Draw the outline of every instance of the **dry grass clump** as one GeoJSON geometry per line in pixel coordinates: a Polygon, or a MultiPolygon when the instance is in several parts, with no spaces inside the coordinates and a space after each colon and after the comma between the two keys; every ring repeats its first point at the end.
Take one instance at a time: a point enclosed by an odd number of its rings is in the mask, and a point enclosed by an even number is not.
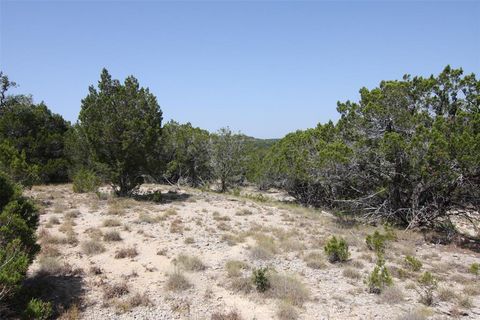
{"type": "Polygon", "coordinates": [[[124,202],[119,201],[115,199],[109,199],[108,202],[109,206],[108,207],[107,214],[112,215],[124,215],[125,211],[125,206],[124,202]]]}
{"type": "Polygon", "coordinates": [[[183,291],[188,289],[192,287],[192,285],[188,280],[180,271],[176,270],[176,271],[168,275],[166,286],[167,289],[173,291],[183,291]]]}
{"type": "Polygon", "coordinates": [[[61,320],[79,320],[80,318],[80,311],[77,305],[76,304],[72,304],[67,310],[62,313],[58,319],[61,320]]]}
{"type": "Polygon", "coordinates": [[[119,232],[117,231],[109,231],[105,233],[103,237],[104,241],[111,242],[122,241],[122,239],[119,232]]]}
{"type": "Polygon", "coordinates": [[[269,251],[266,249],[259,246],[256,246],[250,249],[250,257],[255,260],[268,260],[272,258],[273,256],[273,254],[269,251]]]}
{"type": "Polygon", "coordinates": [[[457,294],[452,290],[452,288],[444,286],[442,286],[438,289],[437,294],[437,295],[440,301],[451,301],[457,298],[457,294]]]}
{"type": "Polygon", "coordinates": [[[255,234],[256,242],[256,246],[250,249],[250,254],[253,259],[258,260],[267,260],[272,258],[274,254],[278,253],[278,249],[274,238],[263,234],[255,234]]]}
{"type": "Polygon", "coordinates": [[[61,213],[67,210],[68,208],[65,203],[61,202],[59,202],[54,205],[54,213],[61,213]]]}
{"type": "Polygon", "coordinates": [[[158,222],[159,220],[159,218],[147,213],[143,212],[141,212],[138,217],[137,221],[138,223],[153,224],[158,222]]]}
{"type": "Polygon", "coordinates": [[[114,227],[121,226],[121,222],[117,219],[111,218],[107,218],[109,219],[104,220],[102,225],[105,227],[114,227]]]}
{"type": "Polygon", "coordinates": [[[65,243],[65,239],[59,237],[55,235],[53,235],[47,230],[43,228],[39,230],[38,234],[38,238],[41,244],[43,245],[48,244],[52,245],[54,244],[58,244],[65,243]]]}
{"type": "Polygon", "coordinates": [[[182,234],[184,230],[183,223],[181,219],[177,218],[173,220],[170,225],[170,232],[173,233],[177,233],[182,234]]]}
{"type": "Polygon", "coordinates": [[[304,302],[308,300],[310,294],[308,289],[297,278],[293,276],[276,274],[272,274],[269,278],[270,288],[267,292],[273,297],[286,301],[290,303],[295,306],[302,306],[304,302]]]}
{"type": "Polygon", "coordinates": [[[361,274],[356,270],[350,267],[348,267],[344,269],[342,273],[344,277],[346,277],[352,279],[357,279],[357,280],[361,278],[361,274]]]}
{"type": "Polygon", "coordinates": [[[53,245],[49,244],[45,244],[41,246],[40,256],[51,257],[57,257],[61,255],[61,254],[58,248],[53,245]]]}
{"type": "Polygon", "coordinates": [[[305,249],[305,245],[298,239],[292,238],[285,238],[280,241],[280,247],[286,252],[290,252],[299,251],[305,249]]]}
{"type": "Polygon", "coordinates": [[[93,240],[101,240],[101,239],[103,235],[103,231],[98,228],[89,228],[84,232],[93,240]]]}
{"type": "Polygon", "coordinates": [[[458,306],[459,306],[465,309],[469,309],[473,307],[473,302],[470,296],[463,295],[459,297],[458,298],[457,302],[458,306]]]}
{"type": "Polygon", "coordinates": [[[60,223],[59,219],[55,216],[51,216],[48,220],[48,224],[55,225],[61,224],[60,223]]]}
{"type": "Polygon", "coordinates": [[[216,312],[212,313],[211,318],[211,320],[241,320],[243,319],[239,313],[235,310],[233,310],[231,311],[226,313],[222,312],[216,312]]]}
{"type": "Polygon", "coordinates": [[[77,218],[80,214],[81,213],[77,210],[74,210],[70,211],[64,214],[64,217],[67,219],[73,219],[77,218]]]}
{"type": "Polygon", "coordinates": [[[420,310],[415,310],[407,312],[407,313],[396,318],[396,320],[426,320],[427,318],[427,316],[420,310]]]}
{"type": "Polygon", "coordinates": [[[138,252],[135,247],[131,247],[129,248],[123,248],[117,251],[115,255],[116,260],[117,259],[130,258],[136,257],[138,254],[138,252]]]}
{"type": "Polygon", "coordinates": [[[187,237],[186,239],[185,237],[184,243],[187,244],[191,244],[195,243],[195,241],[193,237],[187,237]]]}
{"type": "Polygon", "coordinates": [[[218,213],[219,212],[214,212],[213,215],[213,220],[218,221],[229,221],[231,220],[230,217],[226,216],[223,216],[218,213]]]}
{"type": "Polygon", "coordinates": [[[248,209],[244,208],[239,210],[235,213],[235,215],[240,216],[246,216],[251,215],[254,213],[248,209]]]}
{"type": "Polygon", "coordinates": [[[310,253],[304,257],[304,260],[307,266],[313,269],[322,269],[326,267],[326,265],[325,261],[323,257],[320,253],[316,252],[312,252],[310,253]]]}
{"type": "Polygon", "coordinates": [[[99,254],[105,251],[105,247],[97,240],[91,239],[93,240],[88,240],[82,243],[81,246],[83,252],[88,255],[92,255],[99,254]]]}
{"type": "Polygon", "coordinates": [[[238,277],[242,275],[242,270],[244,270],[248,268],[248,266],[245,262],[237,260],[229,260],[228,262],[227,260],[225,267],[227,272],[227,276],[230,278],[238,277]]]}
{"type": "Polygon", "coordinates": [[[402,290],[398,287],[394,286],[392,287],[387,287],[383,289],[380,295],[380,301],[384,303],[392,304],[396,304],[402,302],[404,299],[404,294],[402,290]]]}
{"type": "Polygon", "coordinates": [[[247,277],[236,277],[231,280],[229,287],[229,288],[235,292],[241,292],[246,294],[250,293],[253,289],[253,285],[251,279],[247,277]]]}
{"type": "Polygon", "coordinates": [[[285,302],[283,302],[278,305],[276,314],[279,320],[294,320],[298,319],[298,313],[295,307],[290,304],[291,303],[285,302]]]}
{"type": "Polygon", "coordinates": [[[480,295],[480,286],[478,285],[472,284],[474,285],[468,285],[463,288],[463,293],[469,296],[476,296],[480,295]]]}
{"type": "Polygon", "coordinates": [[[59,228],[59,231],[65,233],[71,231],[73,231],[73,227],[75,224],[75,223],[72,219],[66,218],[63,223],[59,228]]]}
{"type": "Polygon", "coordinates": [[[113,298],[118,298],[125,295],[129,293],[129,289],[127,283],[123,282],[122,283],[112,284],[106,284],[103,289],[104,294],[103,295],[104,299],[108,299],[109,300],[113,298]]]}
{"type": "Polygon", "coordinates": [[[60,275],[68,273],[68,272],[72,269],[67,266],[61,263],[57,258],[53,257],[42,256],[39,260],[39,267],[38,272],[39,274],[60,275]]]}
{"type": "Polygon", "coordinates": [[[116,303],[117,313],[124,313],[129,311],[134,308],[141,306],[147,307],[153,305],[152,301],[150,299],[146,293],[140,294],[141,293],[137,293],[123,301],[116,303]]]}
{"type": "Polygon", "coordinates": [[[200,271],[205,270],[206,266],[203,263],[198,257],[181,254],[176,258],[175,263],[187,271],[200,271]]]}

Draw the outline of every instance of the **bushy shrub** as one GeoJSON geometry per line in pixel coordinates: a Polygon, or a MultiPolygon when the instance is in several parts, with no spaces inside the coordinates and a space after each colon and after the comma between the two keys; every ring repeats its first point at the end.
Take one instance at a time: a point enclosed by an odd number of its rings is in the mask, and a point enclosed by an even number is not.
{"type": "Polygon", "coordinates": [[[31,202],[21,196],[21,190],[10,181],[5,174],[0,173],[0,303],[15,294],[26,275],[28,268],[39,248],[36,242],[35,230],[38,224],[38,216],[37,211],[31,202]]]}
{"type": "Polygon", "coordinates": [[[393,280],[387,268],[382,260],[379,261],[370,275],[368,276],[367,281],[368,288],[370,293],[374,293],[379,294],[387,287],[393,286],[393,280]]]}
{"type": "Polygon", "coordinates": [[[52,304],[49,302],[45,302],[41,300],[35,298],[31,300],[30,301],[25,310],[23,315],[25,319],[32,320],[45,320],[49,319],[52,315],[53,310],[52,309],[52,304]]]}
{"type": "Polygon", "coordinates": [[[432,305],[434,300],[434,293],[438,285],[437,280],[430,272],[427,271],[422,274],[418,280],[418,285],[417,292],[419,293],[420,297],[420,302],[428,306],[432,305]]]}
{"type": "Polygon", "coordinates": [[[480,264],[478,263],[472,263],[469,268],[469,272],[477,276],[480,274],[480,264]]]}
{"type": "Polygon", "coordinates": [[[73,190],[75,193],[79,193],[96,192],[101,182],[99,178],[95,174],[95,173],[87,169],[79,169],[73,177],[73,190]]]}
{"type": "Polygon", "coordinates": [[[420,271],[423,265],[422,266],[422,262],[413,256],[407,255],[404,260],[405,265],[411,270],[415,272],[420,271]]]}
{"type": "Polygon", "coordinates": [[[324,248],[325,252],[328,257],[329,261],[333,263],[338,262],[344,262],[349,258],[349,254],[348,245],[344,239],[340,238],[339,240],[334,236],[332,236],[332,237],[326,244],[324,248]]]}
{"type": "Polygon", "coordinates": [[[261,268],[253,270],[252,276],[252,280],[257,291],[262,292],[264,292],[270,288],[270,282],[267,275],[268,269],[266,268],[261,268]]]}
{"type": "Polygon", "coordinates": [[[385,236],[381,234],[377,231],[376,230],[373,234],[369,235],[367,235],[366,240],[367,247],[371,250],[375,251],[378,255],[383,254],[385,250],[386,244],[386,240],[387,240],[386,236],[385,236]]]}

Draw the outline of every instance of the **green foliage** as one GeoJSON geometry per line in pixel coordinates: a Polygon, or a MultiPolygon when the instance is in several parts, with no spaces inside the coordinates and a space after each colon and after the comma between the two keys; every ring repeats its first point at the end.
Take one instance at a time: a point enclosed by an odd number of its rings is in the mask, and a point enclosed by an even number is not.
{"type": "Polygon", "coordinates": [[[52,182],[63,182],[68,181],[68,163],[64,154],[64,136],[71,125],[59,115],[52,113],[44,103],[34,104],[31,97],[23,96],[7,96],[3,101],[0,111],[0,147],[0,155],[0,168],[6,171],[13,179],[27,186],[37,182],[47,183],[52,182]],[[11,151],[12,146],[17,152],[11,151]]]}
{"type": "Polygon", "coordinates": [[[0,172],[0,302],[6,300],[16,293],[26,275],[28,268],[39,248],[36,242],[35,230],[38,224],[38,215],[36,210],[32,203],[21,196],[21,190],[15,185],[10,180],[6,175],[0,172]]]}
{"type": "Polygon", "coordinates": [[[45,320],[50,319],[53,313],[53,310],[51,302],[45,302],[39,299],[34,298],[30,300],[24,312],[23,317],[24,319],[33,320],[45,320]]]}
{"type": "Polygon", "coordinates": [[[265,268],[261,268],[253,270],[252,275],[252,280],[257,291],[262,292],[263,292],[267,291],[270,287],[270,283],[269,279],[267,275],[268,269],[264,267],[265,268]]]}
{"type": "Polygon", "coordinates": [[[370,274],[367,279],[367,285],[370,293],[374,293],[379,294],[387,287],[393,286],[393,280],[387,268],[384,264],[384,262],[381,258],[377,263],[373,270],[370,274]]]}
{"type": "Polygon", "coordinates": [[[378,255],[383,255],[385,251],[386,243],[386,236],[381,234],[377,231],[370,235],[367,235],[366,240],[367,247],[371,250],[375,251],[378,255]]]}
{"type": "Polygon", "coordinates": [[[478,263],[472,263],[469,268],[469,272],[477,276],[480,274],[480,264],[478,263]]]}
{"type": "Polygon", "coordinates": [[[39,178],[38,173],[39,169],[37,165],[31,165],[27,163],[25,151],[20,152],[6,141],[0,144],[0,171],[4,172],[14,181],[20,184],[25,187],[29,187],[38,182],[39,178]]]}
{"type": "Polygon", "coordinates": [[[103,69],[97,89],[90,85],[89,93],[82,101],[78,125],[72,134],[77,136],[71,138],[71,142],[80,142],[86,145],[78,146],[86,150],[88,162],[92,164],[95,171],[101,173],[107,182],[111,183],[116,193],[121,196],[130,195],[143,181],[144,175],[153,174],[159,170],[162,113],[155,97],[148,89],[140,88],[138,81],[133,76],[127,77],[123,85],[117,80],[113,80],[107,70],[103,69]]]}
{"type": "Polygon", "coordinates": [[[263,159],[262,172],[263,185],[271,185],[283,188],[303,204],[340,209],[372,219],[410,227],[429,226],[444,218],[455,209],[462,208],[468,209],[480,206],[480,185],[477,180],[480,175],[480,83],[473,75],[463,75],[462,69],[453,69],[448,66],[438,75],[427,78],[406,76],[400,81],[382,81],[378,87],[373,89],[361,88],[359,102],[346,101],[338,104],[339,120],[337,124],[329,123],[314,128],[289,134],[274,145],[263,159]]]}
{"type": "Polygon", "coordinates": [[[195,187],[210,179],[212,174],[210,158],[210,135],[207,131],[194,127],[189,123],[182,125],[170,120],[163,128],[162,136],[163,144],[163,155],[166,168],[164,175],[165,179],[169,182],[185,182],[195,187]]]}
{"type": "Polygon", "coordinates": [[[422,262],[413,256],[407,255],[404,261],[406,266],[411,270],[415,272],[419,272],[422,267],[422,262]]]}
{"type": "Polygon", "coordinates": [[[437,280],[429,271],[425,272],[419,277],[418,281],[418,285],[417,292],[419,293],[420,297],[420,301],[424,304],[429,306],[433,304],[434,298],[434,292],[436,289],[438,285],[437,280]]]}
{"type": "Polygon", "coordinates": [[[349,254],[348,245],[344,239],[340,238],[339,240],[334,236],[332,236],[328,242],[326,244],[324,248],[325,252],[328,257],[328,258],[331,263],[340,262],[344,262],[349,258],[349,254]]]}
{"type": "Polygon", "coordinates": [[[81,169],[75,173],[73,177],[73,190],[75,193],[79,193],[96,192],[101,182],[100,180],[93,171],[86,169],[81,169]]]}
{"type": "Polygon", "coordinates": [[[220,182],[220,191],[225,192],[229,187],[242,183],[245,175],[244,169],[245,155],[245,137],[239,134],[235,134],[228,128],[221,128],[212,138],[213,142],[212,149],[212,159],[213,177],[220,182]]]}

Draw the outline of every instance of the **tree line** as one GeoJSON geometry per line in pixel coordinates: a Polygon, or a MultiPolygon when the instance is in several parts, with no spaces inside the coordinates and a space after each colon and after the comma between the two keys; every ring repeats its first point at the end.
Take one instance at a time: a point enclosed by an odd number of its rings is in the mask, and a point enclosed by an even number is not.
{"type": "Polygon", "coordinates": [[[35,244],[35,231],[38,220],[35,206],[21,195],[20,186],[29,187],[35,184],[72,182],[76,192],[94,191],[100,183],[110,184],[117,196],[133,196],[141,184],[147,181],[203,187],[216,184],[218,191],[224,192],[237,185],[252,183],[263,189],[274,187],[285,190],[300,203],[308,206],[323,207],[372,220],[388,222],[405,227],[431,227],[447,223],[452,215],[468,215],[480,208],[480,83],[473,74],[465,75],[462,70],[447,66],[439,75],[427,77],[405,75],[402,80],[383,81],[374,89],[361,88],[359,101],[338,102],[337,109],[341,118],[335,123],[329,122],[310,129],[296,131],[279,140],[258,140],[224,128],[214,133],[192,126],[171,121],[163,125],[163,114],[155,96],[132,75],[121,82],[115,79],[104,69],[96,86],[90,85],[88,95],[82,100],[78,122],[72,124],[55,114],[43,103],[35,104],[31,96],[9,94],[9,90],[17,85],[0,72],[0,299],[6,299],[14,294],[38,248],[35,244]]]}

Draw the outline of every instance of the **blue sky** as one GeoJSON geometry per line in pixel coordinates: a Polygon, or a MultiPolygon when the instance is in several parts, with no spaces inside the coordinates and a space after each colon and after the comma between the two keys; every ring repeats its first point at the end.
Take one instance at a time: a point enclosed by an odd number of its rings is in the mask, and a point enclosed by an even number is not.
{"type": "Polygon", "coordinates": [[[18,1],[0,0],[0,68],[21,86],[15,92],[32,93],[36,102],[45,101],[50,108],[72,122],[77,120],[81,99],[86,96],[89,85],[97,83],[101,69],[105,66],[115,78],[123,79],[132,73],[157,96],[166,120],[172,119],[193,124],[212,131],[227,125],[246,134],[262,138],[281,137],[289,132],[314,126],[319,122],[337,119],[336,101],[356,100],[361,86],[374,87],[382,80],[401,78],[403,74],[426,75],[439,73],[447,64],[480,74],[480,1],[377,2],[286,2],[234,2],[86,1],[82,2],[18,1]]]}

